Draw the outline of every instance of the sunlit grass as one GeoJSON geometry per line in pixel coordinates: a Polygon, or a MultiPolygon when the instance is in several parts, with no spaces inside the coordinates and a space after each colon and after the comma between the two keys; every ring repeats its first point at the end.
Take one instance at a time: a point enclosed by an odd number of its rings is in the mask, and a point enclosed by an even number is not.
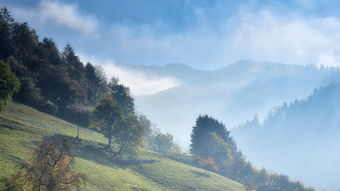
{"type": "MultiPolygon", "coordinates": [[[[160,161],[150,164],[133,165],[125,166],[117,165],[89,151],[81,151],[82,155],[76,155],[76,167],[77,171],[87,176],[87,182],[84,188],[85,191],[103,191],[120,190],[125,191],[129,190],[138,191],[149,190],[153,191],[164,190],[226,190],[243,190],[243,186],[235,182],[213,173],[174,161],[165,156],[149,151],[144,151],[141,159],[150,159],[160,161]]],[[[0,190],[3,190],[6,179],[16,172],[18,163],[23,160],[28,160],[31,149],[35,147],[37,143],[45,138],[60,135],[67,137],[75,137],[76,133],[76,126],[64,121],[46,114],[37,111],[29,107],[18,104],[11,104],[7,113],[0,113],[0,190]]],[[[101,134],[81,127],[80,134],[81,139],[98,144],[105,144],[106,140],[101,134]]]]}

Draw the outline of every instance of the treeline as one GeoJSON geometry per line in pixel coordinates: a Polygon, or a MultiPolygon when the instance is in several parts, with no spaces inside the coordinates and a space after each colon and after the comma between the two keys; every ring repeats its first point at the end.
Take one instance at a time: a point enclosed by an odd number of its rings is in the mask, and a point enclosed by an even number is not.
{"type": "Polygon", "coordinates": [[[197,157],[196,163],[205,169],[213,171],[226,177],[237,181],[244,184],[249,191],[255,189],[261,191],[280,191],[284,190],[305,191],[311,191],[315,189],[305,187],[299,182],[291,182],[288,177],[284,175],[272,174],[268,173],[265,169],[258,170],[249,162],[245,158],[242,153],[238,150],[237,146],[230,133],[222,123],[211,117],[204,115],[197,118],[195,126],[193,128],[191,139],[190,152],[197,157]]]}
{"type": "MultiPolygon", "coordinates": [[[[15,93],[13,98],[17,102],[31,106],[41,111],[57,116],[75,123],[79,123],[83,126],[89,126],[90,110],[104,95],[110,87],[101,68],[90,63],[83,64],[71,46],[67,44],[64,49],[60,52],[52,39],[48,38],[44,38],[40,41],[34,29],[30,28],[27,23],[19,23],[14,20],[6,8],[2,8],[0,12],[0,60],[4,61],[19,80],[21,85],[19,90],[15,93]]],[[[121,94],[129,94],[128,89],[114,82],[116,86],[115,88],[119,90],[121,94]]]]}
{"type": "Polygon", "coordinates": [[[34,29],[30,28],[27,23],[19,23],[14,20],[10,14],[7,8],[2,8],[0,12],[0,91],[1,95],[0,100],[0,109],[5,107],[9,100],[13,97],[14,101],[28,105],[39,110],[59,117],[84,127],[89,127],[96,128],[108,138],[108,148],[111,149],[110,156],[129,157],[137,157],[142,147],[147,146],[147,148],[163,153],[167,153],[171,150],[175,151],[179,153],[180,149],[173,141],[172,135],[168,134],[164,134],[157,130],[147,118],[136,111],[133,97],[130,92],[129,88],[119,83],[118,79],[114,78],[107,80],[101,67],[89,63],[83,64],[71,46],[67,44],[64,49],[60,52],[52,39],[48,38],[43,38],[41,42],[34,29]]]}

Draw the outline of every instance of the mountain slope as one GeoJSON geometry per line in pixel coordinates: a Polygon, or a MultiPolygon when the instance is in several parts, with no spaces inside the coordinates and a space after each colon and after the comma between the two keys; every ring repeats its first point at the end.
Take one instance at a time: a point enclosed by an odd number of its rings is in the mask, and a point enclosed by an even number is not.
{"type": "Polygon", "coordinates": [[[339,139],[340,135],[340,83],[333,83],[315,90],[314,93],[305,100],[295,101],[290,104],[284,104],[274,109],[272,113],[267,117],[263,124],[260,124],[256,118],[233,130],[233,135],[244,154],[259,167],[264,166],[277,172],[283,173],[295,179],[302,181],[307,184],[312,185],[320,189],[337,190],[340,188],[340,184],[338,178],[340,175],[340,156],[339,152],[340,148],[340,143],[339,139]],[[315,174],[319,175],[316,178],[315,174]]]}
{"type": "MultiPolygon", "coordinates": [[[[187,79],[179,80],[183,82],[181,86],[176,87],[153,94],[149,95],[136,97],[136,104],[140,111],[153,119],[160,128],[175,135],[182,146],[187,147],[189,144],[189,137],[194,121],[199,114],[208,114],[221,120],[230,127],[236,126],[253,117],[256,112],[262,120],[272,107],[296,99],[301,99],[306,97],[312,93],[314,89],[327,82],[329,77],[336,74],[340,74],[339,69],[321,69],[311,66],[301,66],[262,62],[247,61],[243,61],[228,65],[224,68],[213,71],[199,71],[191,70],[185,73],[195,80],[188,81],[187,79]]],[[[175,75],[177,68],[172,66],[172,70],[166,75],[175,75]]],[[[138,68],[143,71],[142,67],[138,68]]]]}
{"type": "MultiPolygon", "coordinates": [[[[147,151],[142,155],[142,159],[147,160],[154,160],[159,162],[134,165],[119,165],[111,162],[96,154],[95,150],[90,146],[97,146],[107,142],[102,135],[87,129],[80,128],[80,136],[84,145],[82,148],[73,145],[73,151],[76,157],[76,167],[78,172],[86,174],[88,180],[84,190],[92,191],[96,190],[100,191],[111,190],[140,190],[211,190],[222,190],[239,191],[244,190],[242,185],[219,175],[196,168],[173,160],[163,155],[147,151]]],[[[29,107],[17,104],[11,104],[7,113],[0,113],[0,190],[3,190],[7,178],[17,170],[16,165],[22,160],[28,160],[30,149],[34,148],[39,141],[46,139],[51,140],[64,138],[72,140],[75,135],[76,130],[76,126],[54,117],[37,111],[29,107]]]]}

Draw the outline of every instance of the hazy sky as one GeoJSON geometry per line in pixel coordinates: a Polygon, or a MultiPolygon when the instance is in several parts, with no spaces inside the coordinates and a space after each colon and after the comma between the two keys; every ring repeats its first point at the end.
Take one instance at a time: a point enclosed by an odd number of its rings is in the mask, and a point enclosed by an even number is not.
{"type": "Polygon", "coordinates": [[[183,63],[197,68],[214,69],[241,59],[247,59],[271,61],[293,64],[315,64],[338,65],[340,58],[340,11],[340,1],[336,0],[325,1],[311,0],[289,0],[285,1],[259,0],[159,0],[59,0],[0,0],[0,6],[8,6],[14,17],[20,21],[26,21],[37,30],[40,36],[52,37],[61,49],[68,41],[83,57],[121,63],[163,65],[169,63],[183,63]]]}

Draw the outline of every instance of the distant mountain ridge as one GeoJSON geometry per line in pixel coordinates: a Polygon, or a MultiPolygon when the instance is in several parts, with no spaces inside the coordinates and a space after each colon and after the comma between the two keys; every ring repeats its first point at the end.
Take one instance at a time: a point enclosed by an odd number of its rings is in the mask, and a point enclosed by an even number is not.
{"type": "Polygon", "coordinates": [[[266,62],[244,61],[239,61],[217,70],[211,71],[206,71],[193,69],[184,65],[167,65],[162,67],[144,66],[136,66],[132,69],[152,74],[173,76],[181,82],[181,85],[152,94],[143,96],[136,97],[136,102],[137,108],[155,122],[163,131],[167,131],[178,137],[178,141],[182,146],[187,147],[189,143],[189,135],[195,119],[200,114],[208,114],[221,120],[230,128],[237,126],[247,120],[252,118],[256,112],[259,116],[260,120],[265,118],[265,117],[272,107],[279,105],[285,102],[290,102],[296,99],[302,99],[307,97],[312,93],[314,89],[333,80],[332,76],[340,75],[339,69],[333,68],[320,68],[313,66],[300,66],[266,62]]]}
{"type": "Polygon", "coordinates": [[[163,66],[147,65],[143,65],[121,64],[116,64],[119,68],[130,71],[135,72],[142,72],[146,74],[147,75],[170,76],[175,78],[179,80],[184,83],[192,83],[202,78],[210,72],[207,71],[196,69],[184,64],[172,63],[173,64],[168,64],[163,66]]]}
{"type": "Polygon", "coordinates": [[[340,173],[340,139],[340,83],[335,82],[323,87],[316,89],[311,96],[304,100],[297,100],[289,104],[284,104],[275,108],[269,116],[265,120],[263,124],[259,123],[257,118],[247,122],[238,128],[234,129],[232,133],[244,154],[258,167],[264,166],[277,172],[284,173],[307,184],[315,186],[319,189],[334,190],[338,190],[340,187],[339,179],[340,173]],[[318,174],[317,179],[314,174],[318,174]]]}

